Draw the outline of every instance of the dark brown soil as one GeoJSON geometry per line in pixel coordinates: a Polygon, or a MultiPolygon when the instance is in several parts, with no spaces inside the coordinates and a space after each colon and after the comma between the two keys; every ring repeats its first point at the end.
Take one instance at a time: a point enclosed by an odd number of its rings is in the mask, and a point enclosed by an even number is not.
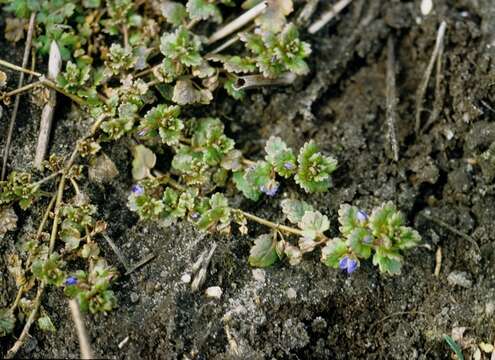
{"type": "MultiPolygon", "coordinates": [[[[310,138],[338,157],[340,166],[334,178],[334,187],[326,196],[310,196],[305,199],[327,214],[336,226],[336,210],[343,201],[368,208],[392,199],[417,229],[427,245],[408,252],[402,276],[384,277],[368,261],[351,277],[321,265],[316,253],[294,268],[285,263],[266,270],[251,270],[246,262],[252,237],[234,235],[230,238],[202,235],[183,222],[169,228],[140,223],[125,205],[130,184],[129,154],[124,143],[104,149],[119,167],[120,175],[109,185],[87,184],[86,190],[99,208],[99,214],[110,223],[110,235],[131,263],[153,252],[157,258],[130,276],[122,276],[114,286],[120,308],[106,316],[86,317],[93,348],[99,357],[142,359],[450,359],[450,351],[442,337],[457,327],[467,327],[465,338],[474,344],[493,343],[495,335],[495,186],[475,160],[495,141],[495,97],[492,86],[495,80],[495,6],[492,0],[434,0],[434,11],[426,17],[419,11],[419,1],[355,0],[343,14],[315,36],[307,36],[314,50],[311,60],[312,73],[290,88],[255,91],[241,105],[227,98],[213,110],[227,122],[233,137],[255,159],[268,136],[278,135],[297,148],[310,138]],[[442,20],[448,22],[440,87],[435,95],[435,71],[429,83],[424,104],[423,125],[433,110],[441,110],[435,122],[419,134],[414,132],[416,92],[434,47],[437,29],[442,20]],[[397,58],[398,132],[401,159],[396,163],[387,155],[386,90],[387,37],[394,35],[397,58]],[[200,292],[195,294],[180,279],[203,250],[208,248],[217,243],[205,286],[220,286],[223,290],[222,300],[209,300],[200,292]],[[464,272],[472,284],[466,288],[448,283],[447,276],[453,272],[464,272]],[[478,246],[430,219],[435,218],[472,237],[478,246]],[[439,277],[433,276],[436,248],[442,247],[442,265],[439,277]],[[128,342],[119,349],[118,344],[128,336],[128,342]]],[[[54,334],[41,333],[33,326],[32,335],[20,352],[19,357],[56,358],[79,357],[78,342],[62,291],[52,290],[45,293],[43,305],[58,329],[54,334]]],[[[40,110],[25,97],[16,129],[10,167],[23,169],[32,162],[40,110]]],[[[61,106],[51,151],[67,153],[86,125],[84,121],[65,116],[69,106],[61,106]]],[[[278,203],[285,196],[298,190],[290,184],[284,184],[283,193],[273,200],[262,200],[258,205],[244,200],[241,206],[273,220],[281,219],[278,203]]],[[[36,210],[21,217],[19,230],[0,242],[0,252],[9,253],[24,234],[38,224],[36,210]]],[[[0,307],[6,306],[16,293],[0,256],[0,307]]],[[[13,47],[2,42],[0,57],[19,62],[23,44],[13,47]]],[[[121,266],[111,249],[102,241],[103,253],[117,266],[121,266]]],[[[0,357],[14,342],[13,338],[0,338],[0,357]]],[[[0,134],[6,134],[8,110],[0,123],[0,134]]],[[[464,350],[468,359],[474,347],[464,350]]],[[[321,10],[329,7],[322,1],[321,10]]]]}

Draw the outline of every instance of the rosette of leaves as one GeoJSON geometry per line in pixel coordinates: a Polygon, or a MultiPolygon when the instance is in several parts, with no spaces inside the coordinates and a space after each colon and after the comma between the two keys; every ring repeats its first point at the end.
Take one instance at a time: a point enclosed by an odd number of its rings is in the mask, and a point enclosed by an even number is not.
{"type": "Polygon", "coordinates": [[[62,285],[66,277],[65,272],[61,269],[65,266],[65,262],[61,258],[60,254],[56,253],[52,253],[46,258],[41,257],[35,260],[31,266],[31,270],[33,274],[38,280],[43,281],[48,284],[54,285],[58,287],[62,285]]]}
{"type": "Polygon", "coordinates": [[[164,190],[162,197],[162,201],[164,206],[161,216],[162,222],[165,226],[169,226],[171,224],[177,219],[185,217],[188,211],[192,211],[195,206],[195,199],[198,195],[198,190],[191,188],[181,193],[169,187],[164,190]]]}
{"type": "Polygon", "coordinates": [[[163,143],[164,143],[170,146],[178,144],[181,136],[181,132],[184,127],[183,123],[179,116],[181,112],[179,106],[168,106],[161,104],[148,111],[142,120],[139,129],[139,133],[147,137],[153,137],[159,135],[163,143]]]}
{"type": "Polygon", "coordinates": [[[337,169],[337,161],[332,157],[323,155],[319,150],[319,148],[312,140],[303,146],[300,151],[298,157],[298,170],[295,179],[296,183],[300,185],[307,193],[322,192],[326,191],[330,186],[330,175],[337,169]]]}
{"type": "Polygon", "coordinates": [[[101,139],[106,140],[117,140],[132,130],[136,121],[138,117],[138,109],[139,111],[138,105],[128,102],[122,104],[117,107],[117,114],[114,114],[111,119],[103,122],[100,127],[105,134],[105,136],[101,139]]]}
{"type": "Polygon", "coordinates": [[[200,230],[213,232],[220,231],[228,231],[230,226],[231,218],[231,209],[229,206],[227,198],[222,193],[214,193],[207,201],[202,203],[202,208],[197,208],[200,217],[196,224],[196,225],[200,230]]]}
{"type": "MultiPolygon", "coordinates": [[[[164,56],[167,63],[163,63],[163,69],[168,70],[173,68],[178,69],[184,67],[199,66],[203,61],[200,53],[201,47],[201,41],[198,36],[195,35],[184,27],[179,25],[175,32],[163,34],[160,40],[160,51],[164,56]]],[[[181,74],[181,71],[172,71],[177,74],[181,74]]]]}
{"type": "Polygon", "coordinates": [[[309,68],[304,59],[310,55],[311,51],[309,44],[300,40],[297,28],[292,24],[287,24],[280,33],[258,31],[254,33],[241,33],[240,38],[248,49],[252,52],[257,66],[264,76],[271,78],[277,77],[288,71],[301,75],[308,73],[309,68]]]}
{"type": "Polygon", "coordinates": [[[162,191],[159,182],[155,179],[146,179],[141,181],[136,185],[133,188],[128,198],[128,206],[131,211],[137,212],[141,220],[160,220],[162,216],[165,206],[160,196],[162,191]]]}
{"type": "Polygon", "coordinates": [[[68,61],[64,72],[58,75],[57,80],[58,85],[70,93],[78,95],[80,97],[87,99],[93,103],[98,103],[99,101],[96,88],[102,79],[102,74],[98,72],[93,71],[90,61],[87,61],[80,59],[75,63],[68,61]]]}
{"type": "Polygon", "coordinates": [[[31,181],[31,173],[17,172],[13,171],[9,175],[6,181],[0,181],[0,205],[6,205],[14,202],[18,202],[20,207],[24,210],[31,206],[31,205],[36,198],[40,196],[39,187],[31,181]]]}
{"type": "Polygon", "coordinates": [[[125,48],[117,43],[113,43],[110,47],[107,61],[105,63],[105,69],[111,73],[108,75],[118,75],[133,68],[137,61],[136,57],[133,54],[131,48],[125,48]]]}
{"type": "Polygon", "coordinates": [[[307,192],[319,192],[326,191],[330,185],[330,175],[336,168],[337,161],[331,157],[325,156],[319,152],[319,148],[311,141],[305,144],[301,149],[297,161],[293,150],[288,147],[279,137],[270,137],[265,147],[266,152],[265,161],[259,161],[242,170],[235,172],[233,178],[238,190],[242,192],[246,197],[256,202],[262,193],[273,197],[277,192],[279,184],[276,180],[276,175],[288,178],[295,175],[295,181],[307,192]]]}
{"type": "Polygon", "coordinates": [[[172,161],[172,167],[183,180],[189,185],[195,185],[202,186],[205,190],[210,191],[217,186],[225,185],[228,173],[226,169],[220,165],[223,160],[234,148],[234,141],[224,134],[224,125],[218,118],[201,118],[191,122],[190,127],[192,132],[191,145],[184,145],[179,148],[172,161]]]}
{"type": "Polygon", "coordinates": [[[107,264],[105,260],[100,259],[92,264],[88,272],[80,270],[75,273],[66,284],[64,291],[66,295],[77,300],[82,311],[88,311],[94,314],[100,312],[106,313],[117,307],[117,300],[112,290],[109,289],[111,283],[116,277],[117,273],[115,269],[107,264]]]}
{"type": "Polygon", "coordinates": [[[394,274],[400,274],[403,262],[402,251],[415,247],[421,240],[419,233],[415,230],[405,225],[405,219],[402,213],[398,211],[392,202],[388,202],[372,210],[372,214],[368,217],[366,213],[356,207],[345,204],[339,209],[340,237],[330,240],[322,250],[322,261],[328,266],[338,268],[345,257],[357,261],[368,258],[373,254],[373,264],[378,266],[381,273],[394,274]]]}
{"type": "Polygon", "coordinates": [[[60,238],[65,244],[65,248],[70,251],[78,249],[80,244],[81,239],[88,235],[88,231],[95,226],[95,221],[92,215],[94,215],[96,211],[96,207],[90,204],[83,204],[81,205],[66,205],[61,208],[62,221],[59,233],[60,238]]]}

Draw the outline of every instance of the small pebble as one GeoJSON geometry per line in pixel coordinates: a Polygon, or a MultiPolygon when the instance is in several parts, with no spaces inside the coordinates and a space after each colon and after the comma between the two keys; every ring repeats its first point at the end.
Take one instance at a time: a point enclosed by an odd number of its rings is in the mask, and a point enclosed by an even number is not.
{"type": "Polygon", "coordinates": [[[456,285],[461,287],[468,288],[472,287],[472,279],[471,281],[470,276],[467,272],[457,271],[453,271],[448,275],[447,280],[450,285],[455,286],[457,286],[456,285]]]}
{"type": "Polygon", "coordinates": [[[183,283],[187,284],[191,282],[191,275],[188,273],[186,273],[182,275],[181,280],[183,283]]]}
{"type": "Polygon", "coordinates": [[[205,295],[209,298],[220,299],[222,295],[223,291],[222,290],[219,286],[212,286],[214,287],[210,287],[205,290],[205,295]]]}
{"type": "Polygon", "coordinates": [[[130,298],[132,303],[136,303],[139,299],[139,295],[137,293],[133,292],[130,294],[130,298]]]}
{"type": "Polygon", "coordinates": [[[425,16],[429,14],[432,11],[433,7],[433,1],[431,0],[422,0],[420,8],[421,9],[421,13],[425,16]]]}
{"type": "Polygon", "coordinates": [[[297,297],[297,293],[295,289],[291,287],[287,289],[287,295],[289,299],[295,299],[297,297]]]}
{"type": "Polygon", "coordinates": [[[252,272],[253,277],[255,280],[256,281],[261,282],[265,282],[265,270],[261,269],[253,269],[252,272]]]}

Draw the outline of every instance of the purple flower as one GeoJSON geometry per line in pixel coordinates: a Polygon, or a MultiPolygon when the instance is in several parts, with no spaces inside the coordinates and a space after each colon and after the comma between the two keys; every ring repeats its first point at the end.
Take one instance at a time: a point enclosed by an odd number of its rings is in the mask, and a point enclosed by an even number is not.
{"type": "Polygon", "coordinates": [[[197,221],[200,217],[200,214],[198,212],[194,212],[190,214],[190,216],[193,221],[197,221]]]}
{"type": "Polygon", "coordinates": [[[77,284],[77,280],[76,278],[71,276],[66,279],[65,284],[66,286],[75,285],[77,284]]]}
{"type": "Polygon", "coordinates": [[[289,162],[285,162],[284,164],[284,168],[288,170],[290,170],[294,169],[295,165],[293,163],[289,162]]]}
{"type": "Polygon", "coordinates": [[[367,221],[368,219],[368,215],[365,211],[361,210],[358,210],[356,214],[356,216],[359,222],[363,223],[367,221]]]}
{"type": "Polygon", "coordinates": [[[136,196],[139,196],[144,194],[144,188],[141,186],[136,184],[134,185],[133,185],[131,189],[132,193],[136,196]]]}
{"type": "Polygon", "coordinates": [[[363,238],[363,243],[367,244],[371,244],[373,239],[372,238],[370,235],[368,235],[363,238]]]}
{"type": "Polygon", "coordinates": [[[144,129],[140,131],[139,130],[138,135],[142,137],[147,135],[148,129],[144,129]]]}
{"type": "Polygon", "coordinates": [[[348,274],[350,274],[356,270],[358,266],[358,264],[357,260],[353,259],[346,255],[339,261],[339,268],[343,270],[346,270],[348,274]]]}
{"type": "Polygon", "coordinates": [[[270,181],[267,185],[263,185],[259,187],[260,191],[271,197],[275,196],[278,190],[279,186],[279,184],[278,183],[274,181],[270,181]]]}

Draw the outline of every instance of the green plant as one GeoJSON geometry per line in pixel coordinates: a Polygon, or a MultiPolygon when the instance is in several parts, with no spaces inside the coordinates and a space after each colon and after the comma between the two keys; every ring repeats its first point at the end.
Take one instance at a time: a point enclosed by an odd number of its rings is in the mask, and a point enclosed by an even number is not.
{"type": "MultiPolygon", "coordinates": [[[[0,210],[18,204],[24,210],[47,196],[52,197],[38,231],[23,244],[23,253],[11,255],[9,269],[16,280],[19,294],[9,310],[0,309],[0,337],[14,331],[16,309],[28,317],[37,315],[44,286],[62,287],[67,295],[76,299],[82,309],[93,313],[111,311],[117,304],[111,286],[117,274],[100,253],[98,238],[107,225],[96,217],[96,209],[76,185],[83,175],[82,166],[75,161],[91,163],[103,144],[123,140],[132,148],[132,176],[135,182],[128,197],[128,206],[144,221],[158,221],[166,226],[182,220],[192,222],[199,230],[229,234],[237,228],[244,235],[249,234],[248,221],[259,223],[271,229],[270,233],[257,236],[248,258],[251,266],[266,267],[285,257],[294,266],[302,261],[304,254],[322,246],[322,260],[327,266],[343,268],[350,273],[374,251],[373,261],[383,272],[397,274],[403,261],[400,252],[417,244],[420,235],[404,225],[404,219],[390,203],[374,210],[369,219],[362,220],[358,209],[345,205],[339,212],[341,237],[331,240],[324,234],[330,231],[330,219],[305,202],[287,199],[282,201],[282,211],[293,226],[275,223],[231,206],[231,199],[236,191],[251,201],[259,201],[263,196],[274,197],[280,188],[293,182],[307,193],[325,192],[331,188],[331,175],[337,168],[337,160],[324,152],[310,139],[296,153],[280,137],[270,137],[266,143],[264,160],[248,160],[236,146],[221,120],[199,106],[209,104],[225,91],[235,99],[242,99],[245,93],[236,86],[239,74],[259,75],[267,85],[288,74],[303,75],[310,71],[306,60],[311,52],[310,45],[300,40],[297,28],[286,18],[293,10],[292,0],[273,0],[252,26],[237,34],[240,42],[225,50],[212,49],[212,39],[205,30],[222,23],[224,7],[236,7],[236,2],[229,0],[190,0],[186,2],[162,1],[161,14],[148,2],[136,2],[129,0],[85,0],[72,2],[65,0],[0,0],[6,4],[5,10],[23,19],[35,12],[39,31],[35,45],[41,54],[46,54],[53,40],[57,43],[66,62],[65,70],[50,87],[76,101],[92,124],[90,132],[76,143],[71,158],[62,159],[52,156],[44,165],[45,178],[35,182],[31,173],[12,172],[7,180],[0,183],[0,210]],[[45,236],[44,225],[52,221],[50,235],[45,236]],[[38,286],[37,297],[29,299],[34,286],[38,286]],[[165,157],[159,170],[155,168],[160,159],[165,157]],[[55,189],[46,185],[53,180],[55,189]]],[[[42,310],[38,321],[39,327],[51,331],[54,325],[42,310]]],[[[259,4],[258,0],[243,1],[242,8],[248,9],[259,4]]],[[[22,26],[11,31],[24,32],[22,26]]],[[[49,83],[40,75],[42,85],[49,83]]]]}

